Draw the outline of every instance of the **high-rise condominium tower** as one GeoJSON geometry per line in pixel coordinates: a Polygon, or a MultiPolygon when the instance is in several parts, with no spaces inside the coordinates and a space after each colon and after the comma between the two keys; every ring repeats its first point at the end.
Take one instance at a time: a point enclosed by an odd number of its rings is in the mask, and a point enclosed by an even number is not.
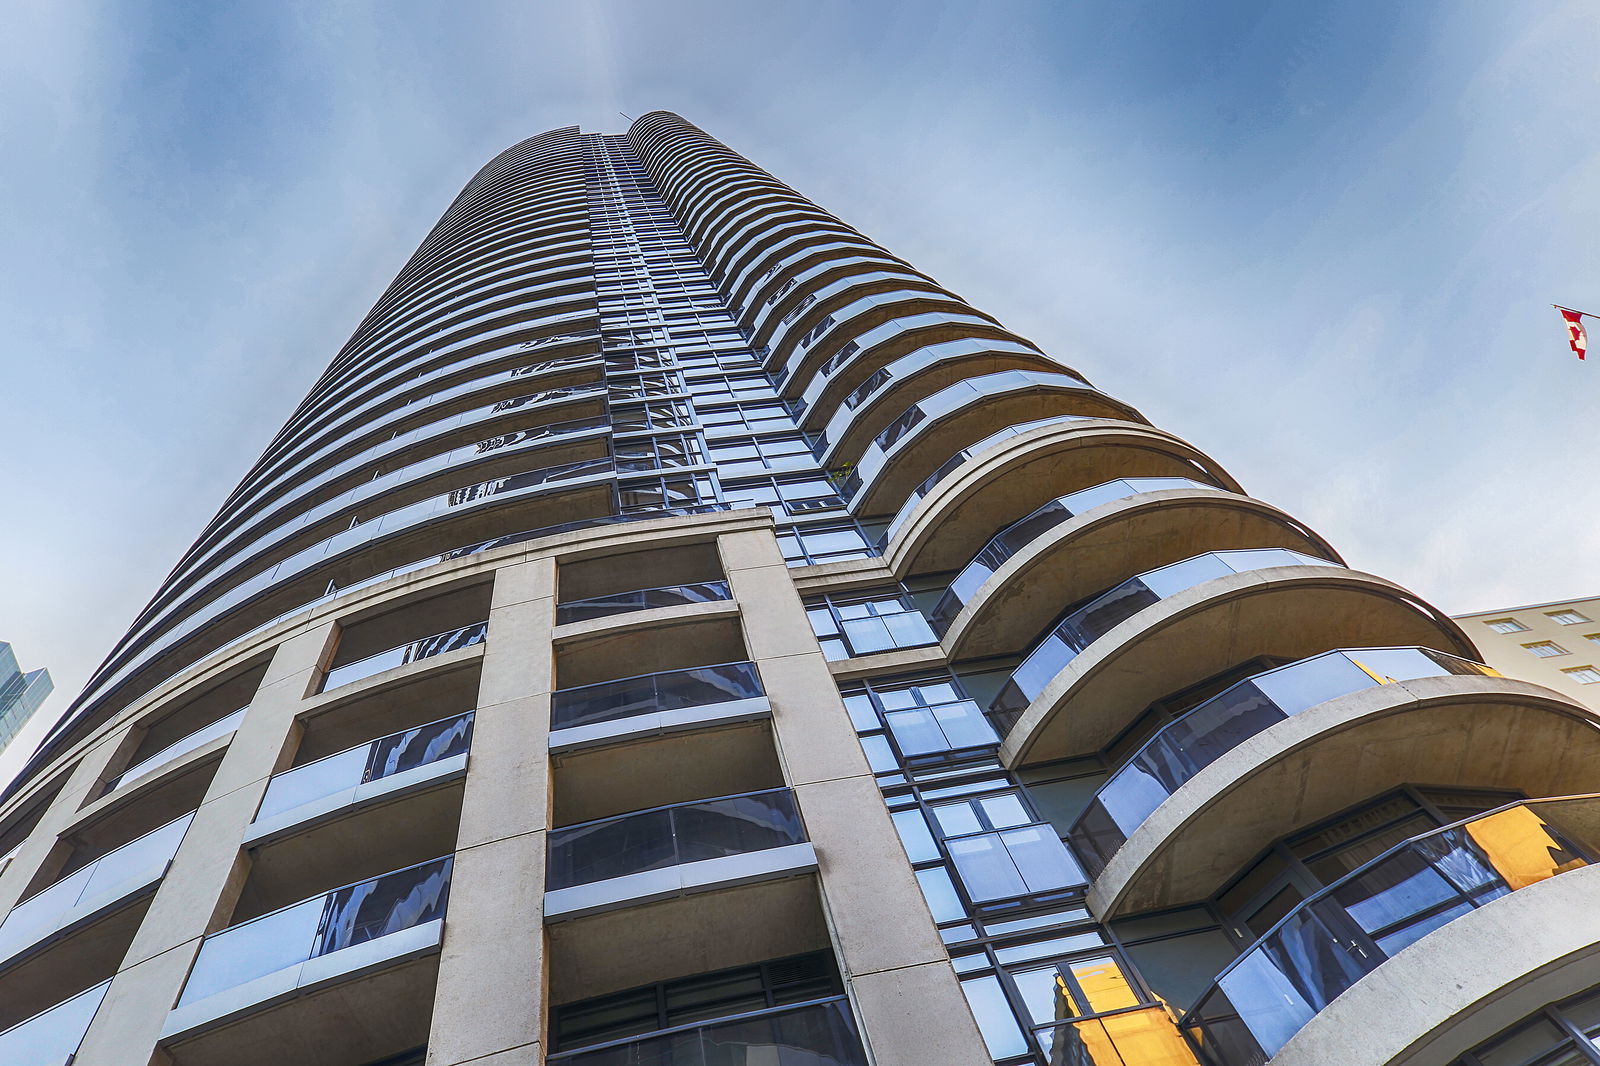
{"type": "Polygon", "coordinates": [[[559,129],[511,147],[474,177],[118,644],[0,811],[0,1062],[89,1066],[530,1066],[1024,1066],[1359,1066],[1592,1061],[1600,916],[1600,731],[1589,709],[1484,667],[1458,625],[1392,582],[1348,568],[1321,536],[1245,493],[1220,465],[674,114],[652,113],[619,137],[559,129]]]}

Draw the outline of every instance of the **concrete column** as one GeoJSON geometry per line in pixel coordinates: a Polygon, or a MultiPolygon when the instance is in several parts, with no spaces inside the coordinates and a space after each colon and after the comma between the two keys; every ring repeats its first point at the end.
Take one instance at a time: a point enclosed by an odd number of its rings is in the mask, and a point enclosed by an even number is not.
{"type": "Polygon", "coordinates": [[[74,1061],[75,1066],[122,1066],[149,1061],[168,1010],[175,1004],[203,936],[221,927],[231,912],[249,869],[239,847],[267,785],[296,729],[296,714],[315,680],[334,625],[329,622],[290,638],[281,644],[197,812],[74,1061]]]}
{"type": "Polygon", "coordinates": [[[12,861],[0,876],[0,915],[4,915],[20,900],[24,891],[46,863],[54,861],[52,855],[60,835],[76,818],[80,810],[95,797],[94,793],[109,770],[110,765],[120,748],[123,738],[114,735],[102,739],[88,749],[69,773],[67,781],[49,804],[44,814],[12,861]]]}
{"type": "Polygon", "coordinates": [[[431,1066],[533,1066],[542,1062],[547,998],[543,903],[546,843],[550,809],[548,739],[553,670],[552,633],[555,609],[556,567],[548,557],[501,568],[496,577],[440,963],[427,1062],[431,1066]]]}
{"type": "Polygon", "coordinates": [[[818,856],[823,903],[839,961],[849,985],[857,1016],[876,1066],[925,1066],[934,1048],[941,1063],[985,1063],[990,1060],[820,648],[772,532],[752,531],[725,535],[718,542],[732,593],[741,606],[746,642],[768,693],[780,758],[818,856]]]}

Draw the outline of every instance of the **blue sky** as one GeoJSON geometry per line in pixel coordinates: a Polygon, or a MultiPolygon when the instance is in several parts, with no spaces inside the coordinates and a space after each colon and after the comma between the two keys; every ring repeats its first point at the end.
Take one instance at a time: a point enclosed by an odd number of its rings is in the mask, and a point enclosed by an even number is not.
{"type": "Polygon", "coordinates": [[[0,464],[10,503],[0,527],[0,631],[27,664],[51,666],[63,707],[457,191],[486,159],[515,140],[563,124],[612,131],[651,108],[677,110],[1224,463],[1252,491],[1326,534],[1354,565],[1400,581],[1452,613],[1600,592],[1600,490],[1591,453],[1600,370],[1570,356],[1551,301],[1599,310],[1600,8],[1586,3],[961,3],[727,2],[372,4],[85,3],[20,0],[0,41],[3,356],[0,464]]]}

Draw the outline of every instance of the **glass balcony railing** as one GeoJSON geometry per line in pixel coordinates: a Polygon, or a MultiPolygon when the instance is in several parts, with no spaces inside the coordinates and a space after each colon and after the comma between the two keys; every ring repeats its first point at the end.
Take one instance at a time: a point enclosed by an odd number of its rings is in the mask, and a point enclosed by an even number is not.
{"type": "Polygon", "coordinates": [[[752,662],[734,662],[666,671],[561,689],[553,693],[551,728],[562,729],[616,720],[656,711],[670,711],[759,697],[765,693],[752,662]]]}
{"type": "Polygon", "coordinates": [[[920,432],[919,427],[936,422],[957,411],[976,404],[988,397],[1040,387],[1088,389],[1084,381],[1072,374],[1017,370],[1004,370],[959,381],[917,402],[880,432],[864,450],[853,472],[842,488],[846,497],[855,498],[865,485],[873,483],[895,454],[909,447],[920,432]]]}
{"type": "Polygon", "coordinates": [[[550,833],[548,887],[552,891],[694,862],[802,843],[807,839],[790,789],[777,789],[676,804],[554,830],[550,833]]]}
{"type": "Polygon", "coordinates": [[[61,1066],[74,1056],[109,987],[108,979],[0,1033],[0,1061],[10,1066],[61,1066]]]}
{"type": "Polygon", "coordinates": [[[189,752],[198,749],[213,740],[231,733],[241,724],[249,707],[245,707],[195,731],[126,769],[108,786],[107,791],[112,791],[143,777],[189,752]]]}
{"type": "Polygon", "coordinates": [[[1061,415],[1021,423],[1001,430],[956,453],[913,489],[896,513],[879,542],[880,550],[900,530],[914,508],[940,483],[971,459],[1004,440],[1042,427],[1087,420],[1088,416],[1061,415]]]}
{"type": "Polygon", "coordinates": [[[561,603],[557,609],[557,623],[562,624],[649,609],[704,602],[724,601],[732,597],[726,581],[711,581],[650,588],[603,596],[590,597],[561,603]]]}
{"type": "Polygon", "coordinates": [[[1053,528],[1102,504],[1144,493],[1168,489],[1195,489],[1217,491],[1216,487],[1189,478],[1171,477],[1140,477],[1114,480],[1056,498],[1010,525],[992,538],[958,574],[933,609],[930,620],[936,632],[942,637],[959,614],[986,581],[1008,560],[1053,528]]]}
{"type": "Polygon", "coordinates": [[[320,691],[326,691],[355,682],[392,668],[484,642],[487,636],[488,622],[479,622],[460,628],[422,638],[328,670],[324,677],[320,691]]]}
{"type": "Polygon", "coordinates": [[[340,888],[291,905],[205,937],[178,1003],[180,1007],[316,958],[445,917],[454,857],[448,856],[340,888]]]}
{"type": "Polygon", "coordinates": [[[257,822],[342,791],[466,753],[471,746],[474,712],[468,712],[390,735],[274,775],[269,781],[257,817],[257,822]]]}
{"type": "Polygon", "coordinates": [[[1600,859],[1600,833],[1595,830],[1600,794],[1518,802],[1403,841],[1299,904],[1223,971],[1181,1022],[1213,1066],[1262,1066],[1323,1008],[1397,952],[1451,921],[1498,898],[1600,859]]]}
{"type": "Polygon", "coordinates": [[[108,905],[162,878],[193,817],[192,811],[105,854],[15,905],[0,924],[0,959],[8,958],[78,917],[86,916],[99,906],[108,905]]]}
{"type": "MultiPolygon", "coordinates": [[[[534,539],[575,530],[675,516],[719,512],[731,509],[730,503],[710,502],[684,506],[643,508],[622,513],[552,524],[464,545],[334,587],[323,594],[274,616],[206,652],[211,655],[243,644],[278,623],[311,610],[332,599],[435,564],[534,539]]],[[[136,653],[107,676],[92,678],[84,697],[87,701],[78,715],[87,714],[93,703],[89,694],[109,690],[144,668],[161,655],[249,597],[232,593],[188,614],[159,639],[136,653]]],[[[57,733],[68,727],[65,723],[57,726],[57,733]]],[[[192,660],[184,659],[174,671],[192,660]]],[[[167,672],[162,680],[174,675],[167,672]]],[[[251,595],[261,589],[251,588],[251,595]]]]}
{"type": "Polygon", "coordinates": [[[1321,703],[1363,689],[1426,677],[1454,675],[1496,675],[1491,668],[1451,655],[1419,647],[1350,649],[1328,652],[1254,675],[1201,703],[1164,727],[1103,785],[1067,834],[1076,852],[1095,877],[1138,827],[1176,790],[1222,756],[1269,727],[1321,703]]]}
{"type": "Polygon", "coordinates": [[[866,1066],[867,1061],[846,999],[842,996],[795,1006],[786,1006],[676,1027],[643,1036],[616,1040],[598,1046],[550,1056],[549,1062],[568,1066],[796,1066],[866,1066]]]}
{"type": "Polygon", "coordinates": [[[1030,703],[1041,694],[1052,679],[1095,640],[1154,603],[1211,580],[1249,571],[1293,565],[1337,566],[1330,561],[1282,548],[1266,548],[1209,552],[1140,574],[1118,585],[1067,616],[1026,656],[991,705],[990,712],[1000,726],[1008,731],[1030,703]]]}

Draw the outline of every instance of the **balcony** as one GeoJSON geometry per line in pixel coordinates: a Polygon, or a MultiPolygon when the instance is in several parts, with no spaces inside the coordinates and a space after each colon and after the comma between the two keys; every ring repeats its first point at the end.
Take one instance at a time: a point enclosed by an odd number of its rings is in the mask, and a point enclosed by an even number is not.
{"type": "Polygon", "coordinates": [[[966,447],[912,491],[891,520],[884,546],[886,557],[897,574],[957,571],[971,561],[1002,525],[1041,508],[1061,495],[1129,477],[1185,477],[1238,493],[1237,484],[1209,458],[1173,435],[1136,423],[1069,416],[1019,427],[1026,431],[966,447]]]}
{"type": "Polygon", "coordinates": [[[991,713],[1008,726],[1014,724],[1032,701],[1042,694],[1050,681],[1095,641],[1152,604],[1209,581],[1250,571],[1282,566],[1334,566],[1332,562],[1285,549],[1253,549],[1207,553],[1165,566],[1126,580],[1068,615],[1024,658],[991,706],[991,713]]]}
{"type": "Polygon", "coordinates": [[[959,456],[976,439],[987,443],[997,431],[1054,416],[1142,421],[1133,410],[1087,387],[1082,380],[1070,374],[1007,370],[955,383],[916,403],[881,430],[863,450],[844,489],[858,515],[903,512],[909,496],[931,477],[943,477],[940,456],[959,456]]]}
{"type": "Polygon", "coordinates": [[[676,804],[556,829],[550,833],[546,921],[558,921],[726,886],[785,877],[815,869],[815,854],[805,835],[792,792],[781,788],[676,804]]]}
{"type": "Polygon", "coordinates": [[[394,647],[327,671],[319,692],[323,692],[359,681],[387,670],[451,651],[476,645],[487,640],[488,622],[478,622],[394,647]]]}
{"type": "MultiPolygon", "coordinates": [[[[205,937],[176,1007],[169,1014],[161,1036],[164,1043],[180,1042],[247,1012],[256,1012],[333,984],[394,967],[437,951],[448,901],[453,858],[447,856],[318,895],[205,937]]],[[[177,1062],[191,1061],[180,1053],[177,1062]]]]}
{"type": "Polygon", "coordinates": [[[930,620],[938,634],[943,637],[962,610],[973,601],[979,590],[1005,563],[1056,527],[1102,504],[1144,493],[1170,489],[1188,489],[1216,491],[1215,487],[1188,478],[1170,477],[1147,477],[1118,479],[1058,497],[1014,522],[991,538],[951,582],[931,613],[930,620]]]}
{"type": "Polygon", "coordinates": [[[109,911],[131,897],[152,889],[161,881],[193,817],[192,811],[103,855],[15,905],[0,924],[0,960],[10,959],[51,935],[85,923],[109,911]]]}
{"type": "Polygon", "coordinates": [[[245,706],[219,720],[201,728],[174,742],[126,769],[108,785],[106,791],[112,792],[146,777],[183,756],[235,731],[242,722],[248,710],[245,706]]]}
{"type": "Polygon", "coordinates": [[[560,689],[552,697],[550,746],[556,752],[603,743],[625,736],[670,733],[718,722],[730,722],[770,717],[770,708],[754,663],[747,661],[675,669],[560,689]]]}
{"type": "Polygon", "coordinates": [[[1288,663],[1338,647],[1417,646],[1470,656],[1476,654],[1456,623],[1391,582],[1294,551],[1276,548],[1216,551],[1143,573],[1074,610],[1036,646],[991,703],[990,710],[1006,733],[1000,756],[1011,765],[1028,765],[1106,750],[1122,738],[1151,704],[1261,658],[1288,663]]]}
{"type": "Polygon", "coordinates": [[[244,841],[254,845],[297,825],[348,808],[376,802],[400,792],[453,780],[465,774],[475,712],[467,712],[414,728],[400,731],[274,775],[269,781],[257,816],[244,841]]]}
{"type": "Polygon", "coordinates": [[[724,601],[731,599],[731,593],[726,581],[716,580],[642,589],[563,602],[557,607],[557,624],[564,624],[637,611],[696,603],[724,601]]]}
{"type": "Polygon", "coordinates": [[[1253,736],[1318,704],[1371,687],[1421,678],[1454,675],[1498,676],[1490,667],[1426,648],[1372,648],[1333,651],[1261,673],[1230,687],[1166,725],[1102,786],[1068,834],[1074,849],[1093,875],[1098,876],[1116,851],[1157,808],[1198,773],[1253,736]]]}
{"type": "Polygon", "coordinates": [[[1222,973],[1181,1022],[1202,1049],[1210,1066],[1262,1066],[1322,1009],[1388,960],[1450,922],[1497,899],[1600,860],[1600,832],[1594,828],[1600,812],[1600,796],[1588,795],[1515,803],[1403,841],[1297,905],[1222,973]]]}
{"type": "Polygon", "coordinates": [[[10,1066],[69,1066],[110,985],[108,979],[11,1027],[0,1033],[0,1061],[10,1066]]]}
{"type": "Polygon", "coordinates": [[[773,1066],[868,1066],[846,997],[840,996],[805,1004],[761,1010],[659,1031],[646,1036],[628,1038],[548,1057],[549,1063],[567,1066],[726,1066],[733,1063],[766,1064],[773,1066]]]}

